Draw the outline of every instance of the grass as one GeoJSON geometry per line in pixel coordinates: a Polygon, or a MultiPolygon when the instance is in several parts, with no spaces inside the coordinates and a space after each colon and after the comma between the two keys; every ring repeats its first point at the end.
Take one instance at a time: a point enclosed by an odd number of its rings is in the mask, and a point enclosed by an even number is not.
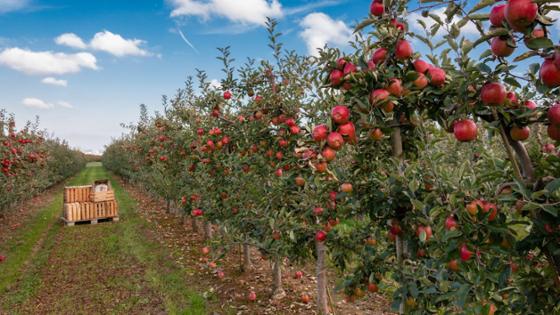
{"type": "Polygon", "coordinates": [[[0,310],[12,310],[16,313],[30,313],[37,299],[42,302],[47,301],[47,311],[51,313],[85,313],[98,312],[120,314],[158,312],[173,314],[207,314],[206,299],[187,286],[187,271],[173,262],[167,248],[148,237],[151,225],[135,213],[136,201],[96,162],[67,183],[71,185],[89,184],[94,180],[110,177],[119,203],[121,221],[117,223],[101,223],[97,225],[81,225],[73,227],[64,227],[58,223],[62,202],[62,192],[58,193],[54,201],[43,209],[19,230],[16,237],[0,248],[8,258],[0,267],[0,310]],[[87,303],[82,303],[85,291],[87,303]]]}

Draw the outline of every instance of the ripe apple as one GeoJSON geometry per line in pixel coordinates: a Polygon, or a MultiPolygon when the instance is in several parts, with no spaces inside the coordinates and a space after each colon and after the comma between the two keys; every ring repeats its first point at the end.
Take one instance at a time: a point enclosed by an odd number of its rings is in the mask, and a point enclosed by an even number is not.
{"type": "Polygon", "coordinates": [[[555,152],[555,148],[554,144],[545,144],[543,147],[543,152],[548,153],[553,153],[555,152]]]}
{"type": "Polygon", "coordinates": [[[507,93],[504,86],[500,83],[496,82],[488,82],[482,87],[481,92],[481,100],[484,105],[493,106],[499,106],[503,105],[507,97],[507,93]]]}
{"type": "Polygon", "coordinates": [[[2,255],[0,255],[0,263],[2,263],[6,260],[6,256],[2,255]]]}
{"type": "Polygon", "coordinates": [[[414,86],[418,89],[424,89],[428,84],[429,83],[427,77],[422,73],[418,73],[418,76],[413,83],[414,83],[414,86]]]}
{"type": "Polygon", "coordinates": [[[521,127],[513,126],[510,131],[510,135],[513,140],[518,141],[523,141],[528,139],[530,134],[530,130],[529,127],[521,127]]]}
{"type": "Polygon", "coordinates": [[[275,174],[277,177],[281,177],[283,175],[283,171],[282,168],[278,168],[275,172],[275,174]]]}
{"type": "Polygon", "coordinates": [[[386,101],[389,97],[390,95],[389,91],[388,91],[384,89],[376,89],[371,92],[370,97],[370,102],[373,106],[377,106],[382,103],[386,101]]]}
{"type": "Polygon", "coordinates": [[[459,271],[459,264],[457,260],[456,259],[452,259],[452,260],[448,262],[448,269],[455,272],[459,271]]]}
{"type": "Polygon", "coordinates": [[[337,69],[335,69],[330,73],[329,77],[331,85],[331,86],[336,87],[338,87],[342,82],[343,76],[344,76],[342,71],[337,69]]]}
{"type": "Polygon", "coordinates": [[[314,162],[314,166],[317,172],[322,173],[326,172],[328,167],[327,162],[325,161],[320,161],[315,163],[314,162]]]}
{"type": "Polygon", "coordinates": [[[345,76],[350,74],[353,73],[357,72],[357,67],[351,62],[346,62],[343,69],[343,75],[345,76]]]}
{"type": "Polygon", "coordinates": [[[327,237],[327,233],[326,232],[321,230],[321,231],[316,232],[315,239],[319,242],[323,242],[325,241],[327,237]]]}
{"type": "Polygon", "coordinates": [[[328,146],[335,150],[340,150],[342,147],[344,143],[344,140],[341,134],[337,132],[332,132],[328,135],[327,140],[327,142],[328,146]]]}
{"type": "Polygon", "coordinates": [[[406,27],[407,26],[403,23],[394,18],[389,22],[394,26],[394,27],[401,31],[404,31],[406,27]]]}
{"type": "Polygon", "coordinates": [[[446,77],[446,74],[444,70],[440,68],[436,67],[432,67],[428,69],[428,73],[431,79],[430,84],[437,87],[440,87],[444,85],[446,77]]]}
{"type": "Polygon", "coordinates": [[[379,16],[383,15],[384,11],[384,8],[383,1],[374,0],[371,4],[370,9],[370,13],[375,16],[379,16]]]}
{"type": "Polygon", "coordinates": [[[413,65],[416,71],[420,73],[424,73],[430,69],[431,67],[431,65],[425,61],[421,59],[418,59],[414,61],[413,65]]]}
{"type": "Polygon", "coordinates": [[[338,200],[337,199],[337,193],[336,191],[333,191],[329,192],[329,200],[334,201],[338,200]]]}
{"type": "Polygon", "coordinates": [[[420,239],[424,238],[424,241],[422,242],[427,242],[431,238],[433,234],[432,230],[430,226],[421,226],[421,225],[417,227],[416,233],[417,237],[422,238],[420,239]]]}
{"type": "Polygon", "coordinates": [[[294,275],[294,279],[301,279],[303,277],[304,273],[301,271],[296,271],[294,275]]]}
{"type": "Polygon", "coordinates": [[[373,293],[377,293],[379,290],[378,285],[375,283],[369,283],[367,288],[369,292],[373,293]]]}
{"type": "Polygon", "coordinates": [[[295,182],[296,186],[303,187],[305,184],[305,179],[303,177],[299,176],[295,178],[295,182]]]}
{"type": "Polygon", "coordinates": [[[497,215],[498,211],[498,210],[497,206],[493,203],[485,201],[483,201],[482,204],[482,209],[483,213],[487,213],[490,212],[489,216],[488,217],[488,221],[490,222],[494,221],[497,215]]]}
{"type": "Polygon", "coordinates": [[[382,62],[387,58],[387,54],[388,52],[386,48],[379,48],[375,50],[371,58],[372,61],[376,64],[378,64],[382,62]]]}
{"type": "Polygon", "coordinates": [[[329,162],[333,161],[336,157],[336,151],[330,147],[329,148],[328,146],[324,148],[321,154],[325,160],[329,162]]]}
{"type": "Polygon", "coordinates": [[[547,129],[548,136],[552,139],[558,141],[560,141],[560,125],[549,125],[547,129]]]}
{"type": "Polygon", "coordinates": [[[526,107],[531,110],[535,110],[537,108],[537,104],[535,102],[531,100],[528,100],[524,103],[525,107],[526,107]]]}
{"type": "Polygon", "coordinates": [[[549,108],[547,115],[550,123],[556,125],[560,125],[560,103],[556,103],[556,104],[549,108]]]}
{"type": "Polygon", "coordinates": [[[350,117],[350,111],[348,107],[343,105],[339,105],[334,107],[331,111],[331,117],[334,122],[338,124],[344,124],[348,122],[350,117]]]}
{"type": "Polygon", "coordinates": [[[226,100],[228,100],[232,98],[232,93],[229,91],[225,91],[223,94],[223,98],[226,100]]]}
{"type": "Polygon", "coordinates": [[[505,12],[506,4],[499,4],[495,6],[491,10],[490,14],[490,18],[489,16],[490,21],[493,26],[502,27],[505,20],[505,12]]]}
{"type": "Polygon", "coordinates": [[[513,38],[503,37],[497,36],[499,37],[494,37],[491,42],[491,49],[493,54],[498,57],[508,57],[514,52],[515,48],[508,45],[508,40],[512,41],[515,45],[515,42],[513,38]]]}
{"type": "Polygon", "coordinates": [[[455,230],[457,228],[458,224],[454,216],[452,215],[451,215],[447,217],[445,221],[445,229],[449,231],[455,230]]]}
{"type": "Polygon", "coordinates": [[[540,73],[540,78],[544,85],[548,86],[548,87],[552,88],[556,87],[560,85],[560,70],[552,59],[546,59],[541,66],[540,73]]]}
{"type": "Polygon", "coordinates": [[[355,126],[352,122],[348,122],[344,124],[339,126],[340,127],[336,130],[344,137],[348,137],[346,138],[354,139],[356,135],[355,126]]]}
{"type": "Polygon", "coordinates": [[[324,208],[320,207],[314,207],[313,210],[313,214],[316,216],[321,216],[324,212],[324,208]]]}
{"type": "Polygon", "coordinates": [[[340,188],[342,192],[349,193],[351,193],[353,191],[353,187],[351,183],[343,183],[340,188]]]}
{"type": "Polygon", "coordinates": [[[395,53],[395,55],[396,59],[401,60],[405,60],[412,57],[413,53],[413,50],[411,44],[406,40],[402,40],[402,39],[397,42],[395,53]]]}
{"type": "Polygon", "coordinates": [[[469,119],[462,119],[464,120],[459,120],[454,123],[453,128],[454,135],[457,140],[462,142],[466,142],[471,141],[476,139],[477,135],[477,126],[475,122],[469,119]]]}
{"type": "Polygon", "coordinates": [[[250,291],[247,297],[247,300],[250,302],[252,302],[256,301],[257,297],[256,293],[254,291],[250,291]]]}
{"type": "Polygon", "coordinates": [[[204,214],[203,210],[199,209],[193,209],[191,212],[192,216],[195,217],[199,217],[203,215],[204,214]]]}
{"type": "Polygon", "coordinates": [[[305,304],[308,304],[309,303],[311,299],[309,295],[304,293],[303,293],[300,298],[301,298],[301,302],[305,304]]]}
{"type": "Polygon", "coordinates": [[[510,26],[516,31],[522,32],[535,21],[538,11],[538,6],[530,0],[509,0],[506,6],[505,11],[505,18],[510,26]]]}
{"type": "Polygon", "coordinates": [[[202,254],[204,255],[208,255],[210,252],[210,248],[208,247],[203,247],[201,250],[202,254]]]}
{"type": "Polygon", "coordinates": [[[326,125],[322,124],[317,126],[313,129],[312,136],[314,141],[319,142],[326,140],[329,132],[328,128],[326,125]]]}
{"type": "Polygon", "coordinates": [[[387,90],[390,94],[394,96],[399,97],[402,95],[403,91],[402,82],[400,79],[394,78],[392,80],[391,78],[389,85],[387,86],[387,90]]]}
{"type": "Polygon", "coordinates": [[[377,128],[372,132],[371,138],[376,141],[382,140],[384,135],[381,129],[377,128]]]}
{"type": "Polygon", "coordinates": [[[479,210],[479,206],[481,209],[483,206],[483,204],[481,200],[474,200],[466,206],[467,211],[468,211],[471,216],[476,216],[479,210]]]}
{"type": "Polygon", "coordinates": [[[469,250],[466,244],[463,244],[460,249],[460,257],[462,261],[467,261],[471,259],[473,254],[473,252],[469,250]]]}

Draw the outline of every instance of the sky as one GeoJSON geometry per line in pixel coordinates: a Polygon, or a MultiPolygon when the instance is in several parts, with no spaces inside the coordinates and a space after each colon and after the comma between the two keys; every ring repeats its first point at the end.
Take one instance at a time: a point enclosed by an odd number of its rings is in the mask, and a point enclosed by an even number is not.
{"type": "MultiPolygon", "coordinates": [[[[39,116],[42,127],[85,152],[101,153],[106,145],[125,131],[120,124],[137,121],[140,104],[146,104],[150,111],[161,110],[161,95],[172,95],[197,68],[207,70],[210,79],[221,79],[217,47],[231,46],[233,55],[240,65],[246,58],[269,58],[271,54],[264,25],[267,16],[277,18],[285,47],[303,54],[315,54],[316,49],[325,45],[348,48],[353,26],[368,15],[370,1],[362,0],[97,0],[0,0],[0,107],[15,115],[20,125],[39,116]]],[[[462,30],[469,34],[469,26],[462,30]]],[[[416,13],[411,19],[420,17],[416,13]]]]}

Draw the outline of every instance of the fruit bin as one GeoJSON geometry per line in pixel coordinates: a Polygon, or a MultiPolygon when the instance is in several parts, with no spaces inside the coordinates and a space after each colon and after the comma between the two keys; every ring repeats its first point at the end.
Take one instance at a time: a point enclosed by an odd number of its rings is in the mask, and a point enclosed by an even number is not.
{"type": "Polygon", "coordinates": [[[62,219],[69,227],[78,222],[89,222],[95,225],[99,220],[106,219],[110,219],[113,221],[118,221],[118,205],[115,199],[115,196],[110,183],[108,180],[95,181],[93,185],[65,187],[64,192],[64,201],[62,219]]]}

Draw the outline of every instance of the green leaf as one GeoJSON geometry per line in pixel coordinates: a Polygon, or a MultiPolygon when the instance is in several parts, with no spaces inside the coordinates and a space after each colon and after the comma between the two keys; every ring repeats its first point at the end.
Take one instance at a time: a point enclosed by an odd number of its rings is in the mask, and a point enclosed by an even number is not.
{"type": "Polygon", "coordinates": [[[544,211],[554,216],[554,217],[558,217],[558,208],[554,206],[549,205],[545,205],[541,207],[544,211]]]}
{"type": "Polygon", "coordinates": [[[355,28],[354,33],[358,33],[359,32],[366,27],[374,23],[376,21],[373,19],[368,19],[358,24],[355,28]]]}
{"type": "Polygon", "coordinates": [[[468,12],[469,16],[470,14],[482,9],[489,6],[493,5],[496,2],[493,0],[483,0],[479,2],[468,12]]]}
{"type": "Polygon", "coordinates": [[[473,45],[475,47],[482,43],[487,41],[494,37],[499,36],[509,35],[509,31],[505,28],[498,28],[492,30],[488,33],[483,36],[481,36],[478,40],[477,39],[473,45]]]}
{"type": "Polygon", "coordinates": [[[513,60],[516,61],[516,62],[524,60],[531,57],[539,55],[538,54],[538,52],[533,50],[530,51],[528,51],[518,56],[513,60]]]}
{"type": "Polygon", "coordinates": [[[551,39],[543,37],[541,38],[535,38],[529,39],[526,43],[527,47],[533,50],[535,50],[553,47],[553,43],[551,39]]]}
{"type": "Polygon", "coordinates": [[[549,183],[545,186],[545,190],[552,194],[552,193],[556,192],[556,190],[560,189],[560,178],[557,178],[549,183]]]}

